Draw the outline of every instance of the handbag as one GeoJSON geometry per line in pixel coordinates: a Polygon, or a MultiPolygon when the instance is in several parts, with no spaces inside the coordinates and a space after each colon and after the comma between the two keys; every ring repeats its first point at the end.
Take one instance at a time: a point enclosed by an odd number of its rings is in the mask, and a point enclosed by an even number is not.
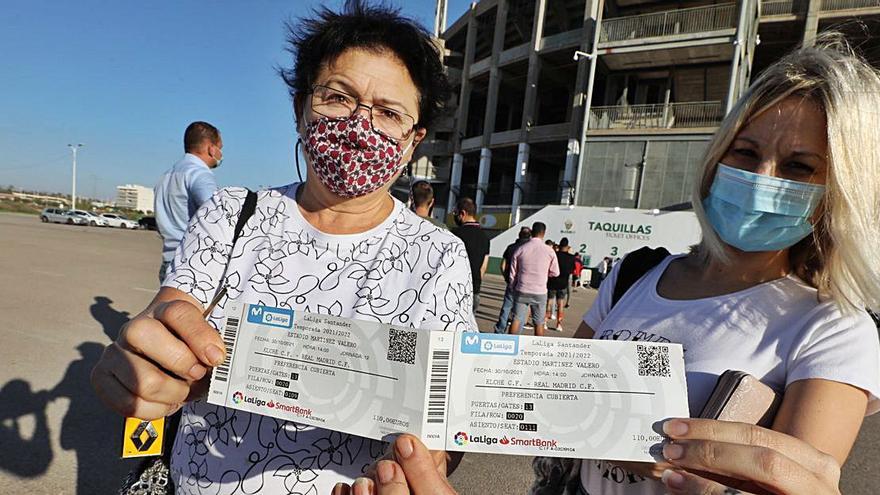
{"type": "MultiPolygon", "coordinates": [[[[117,493],[121,495],[173,495],[175,490],[170,471],[170,463],[174,440],[182,415],[182,410],[179,410],[167,418],[165,431],[166,435],[166,448],[161,456],[148,458],[144,460],[124,478],[122,485],[117,493]]],[[[257,200],[257,193],[248,189],[247,195],[235,227],[230,252],[231,253],[246,223],[255,212],[257,200]]]]}

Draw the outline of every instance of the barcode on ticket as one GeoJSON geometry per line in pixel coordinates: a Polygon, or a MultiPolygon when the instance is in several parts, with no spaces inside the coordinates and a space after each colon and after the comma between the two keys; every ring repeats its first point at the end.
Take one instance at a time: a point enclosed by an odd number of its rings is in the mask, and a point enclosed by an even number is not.
{"type": "Polygon", "coordinates": [[[427,423],[435,423],[440,424],[444,423],[446,416],[446,408],[448,388],[448,382],[450,366],[450,355],[452,353],[448,350],[434,350],[432,355],[428,396],[427,419],[427,423]]]}
{"type": "Polygon", "coordinates": [[[223,332],[223,339],[226,353],[226,357],[223,363],[215,368],[213,378],[218,381],[227,381],[239,326],[240,320],[236,317],[227,317],[225,326],[223,332]]]}

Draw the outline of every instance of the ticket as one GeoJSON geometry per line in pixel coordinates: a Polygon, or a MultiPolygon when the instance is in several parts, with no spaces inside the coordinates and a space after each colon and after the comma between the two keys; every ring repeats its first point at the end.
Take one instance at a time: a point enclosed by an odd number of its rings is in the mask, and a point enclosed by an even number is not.
{"type": "Polygon", "coordinates": [[[689,416],[682,346],[676,344],[483,334],[459,334],[453,358],[447,419],[448,450],[626,461],[654,461],[660,453],[662,419],[689,416]]]}
{"type": "Polygon", "coordinates": [[[419,330],[372,322],[231,302],[227,307],[222,333],[227,349],[227,361],[213,370],[208,399],[210,403],[376,439],[387,439],[404,431],[419,436],[429,448],[439,450],[653,462],[661,441],[659,422],[670,417],[689,416],[682,349],[678,344],[570,339],[419,330]]]}
{"type": "Polygon", "coordinates": [[[207,399],[210,403],[376,439],[388,438],[391,434],[420,431],[425,416],[427,355],[429,332],[365,321],[292,311],[288,309],[230,302],[227,306],[222,331],[227,353],[226,361],[213,370],[207,399]]]}

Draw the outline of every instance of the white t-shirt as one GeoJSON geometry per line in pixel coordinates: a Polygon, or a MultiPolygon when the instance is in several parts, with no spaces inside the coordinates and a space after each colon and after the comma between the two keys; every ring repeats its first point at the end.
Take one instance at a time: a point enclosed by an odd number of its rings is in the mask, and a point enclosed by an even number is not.
{"type": "MultiPolygon", "coordinates": [[[[180,289],[206,304],[214,295],[228,261],[229,299],[426,329],[477,330],[472,308],[472,287],[470,267],[464,245],[456,236],[416,216],[395,199],[394,210],[382,224],[362,234],[330,235],[318,231],[303,218],[295,200],[296,184],[259,192],[256,212],[248,221],[230,256],[231,238],[247,192],[241,188],[222,189],[197,211],[175,256],[164,286],[180,289]]],[[[384,454],[385,443],[369,439],[221,407],[198,401],[186,405],[173,449],[171,472],[179,494],[286,493],[326,495],[338,481],[352,481],[375,459],[384,454]]],[[[228,298],[214,310],[209,321],[217,326],[228,298]]]]}
{"type": "MultiPolygon", "coordinates": [[[[692,417],[699,415],[719,376],[728,369],[745,371],[781,393],[792,382],[805,379],[820,378],[849,384],[870,392],[868,415],[880,410],[880,344],[876,327],[868,314],[844,315],[833,302],[818,302],[816,290],[793,276],[782,278],[727,295],[687,301],[665,299],[656,292],[657,283],[668,265],[681,255],[668,257],[633,285],[612,309],[612,294],[621,264],[617,264],[601,287],[595,303],[584,317],[584,321],[593,328],[597,339],[630,340],[679,343],[683,345],[690,413],[692,417]]],[[[581,482],[587,494],[665,494],[662,483],[629,473],[609,462],[584,460],[581,467],[581,482]]]]}

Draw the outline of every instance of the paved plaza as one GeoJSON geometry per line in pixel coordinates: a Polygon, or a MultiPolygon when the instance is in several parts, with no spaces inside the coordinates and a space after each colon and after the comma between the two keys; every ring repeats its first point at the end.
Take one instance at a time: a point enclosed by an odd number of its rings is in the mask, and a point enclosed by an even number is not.
{"type": "MultiPolygon", "coordinates": [[[[35,216],[0,214],[0,312],[4,323],[0,336],[0,494],[112,494],[133,463],[119,460],[122,420],[104,408],[93,394],[89,382],[90,370],[123,323],[146,306],[156,290],[161,239],[155,232],[106,229],[40,223],[35,216]]],[[[524,493],[532,481],[529,457],[476,455],[468,454],[451,480],[462,494],[487,493],[524,493]]],[[[844,474],[841,486],[843,494],[874,495],[880,483],[878,464],[880,449],[880,415],[868,418],[844,474]]],[[[501,277],[491,276],[485,281],[478,316],[481,330],[490,331],[499,309],[503,292],[501,277]]],[[[595,297],[595,290],[581,289],[573,294],[568,327],[564,333],[546,332],[549,336],[570,337],[577,321],[595,297]]]]}

